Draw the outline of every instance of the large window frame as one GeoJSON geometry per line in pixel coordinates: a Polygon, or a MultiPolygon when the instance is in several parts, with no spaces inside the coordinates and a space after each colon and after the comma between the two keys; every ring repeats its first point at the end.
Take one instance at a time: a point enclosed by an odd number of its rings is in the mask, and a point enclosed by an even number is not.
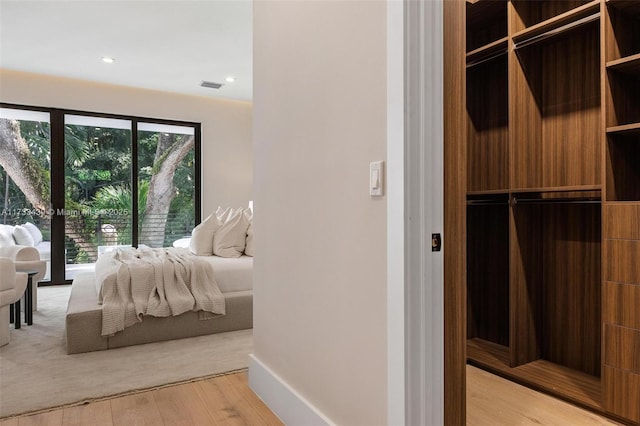
{"type": "MultiPolygon", "coordinates": [[[[0,108],[15,109],[48,113],[50,118],[50,151],[51,164],[50,168],[51,206],[52,213],[51,220],[51,281],[40,283],[45,285],[52,284],[68,284],[72,281],[65,278],[65,218],[63,213],[65,206],[65,166],[64,161],[65,115],[80,115],[88,117],[127,120],[131,122],[131,194],[137,194],[139,185],[138,150],[138,123],[188,127],[193,128],[194,132],[194,198],[194,222],[197,226],[201,221],[202,196],[201,191],[202,172],[201,159],[201,123],[168,119],[97,112],[16,104],[0,102],[0,108]]],[[[131,208],[132,222],[132,245],[137,248],[139,241],[139,230],[138,197],[133,195],[131,208]]]]}

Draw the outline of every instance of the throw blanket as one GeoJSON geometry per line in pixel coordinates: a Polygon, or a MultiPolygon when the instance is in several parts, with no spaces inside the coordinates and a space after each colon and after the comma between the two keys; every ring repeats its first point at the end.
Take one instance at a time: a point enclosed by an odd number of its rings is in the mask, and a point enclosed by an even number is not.
{"type": "Polygon", "coordinates": [[[101,287],[98,293],[102,304],[102,336],[111,335],[142,320],[143,315],[159,317],[177,316],[188,311],[200,311],[200,319],[207,319],[226,314],[224,298],[216,283],[211,265],[191,254],[187,249],[173,248],[120,249],[102,255],[96,265],[96,284],[101,287]]]}

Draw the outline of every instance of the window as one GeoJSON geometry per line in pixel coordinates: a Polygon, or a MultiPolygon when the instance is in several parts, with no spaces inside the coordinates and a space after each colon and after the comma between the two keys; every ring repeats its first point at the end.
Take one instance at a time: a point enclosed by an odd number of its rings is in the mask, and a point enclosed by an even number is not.
{"type": "Polygon", "coordinates": [[[143,245],[151,247],[171,246],[174,241],[189,234],[200,218],[200,124],[70,111],[0,105],[0,173],[2,213],[0,223],[11,225],[32,222],[42,231],[45,242],[50,245],[50,258],[43,247],[40,258],[50,261],[52,282],[58,283],[73,279],[76,273],[92,270],[99,255],[114,248],[143,245]]]}

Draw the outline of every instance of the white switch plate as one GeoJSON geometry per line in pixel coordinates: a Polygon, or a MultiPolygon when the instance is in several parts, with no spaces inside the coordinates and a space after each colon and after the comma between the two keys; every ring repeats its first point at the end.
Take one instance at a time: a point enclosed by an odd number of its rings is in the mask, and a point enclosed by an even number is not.
{"type": "Polygon", "coordinates": [[[370,195],[375,197],[379,197],[384,195],[384,161],[370,162],[370,195]]]}

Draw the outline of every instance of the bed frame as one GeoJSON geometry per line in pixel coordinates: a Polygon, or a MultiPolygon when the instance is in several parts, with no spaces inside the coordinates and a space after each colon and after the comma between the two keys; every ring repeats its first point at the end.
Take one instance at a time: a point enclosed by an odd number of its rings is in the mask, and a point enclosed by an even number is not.
{"type": "Polygon", "coordinates": [[[66,316],[65,339],[67,354],[74,354],[176,339],[253,328],[253,314],[252,291],[241,291],[225,293],[226,312],[224,316],[208,320],[199,320],[197,312],[187,312],[176,317],[159,318],[146,316],[143,321],[111,336],[105,337],[101,336],[102,322],[102,311],[98,301],[94,281],[94,273],[78,274],[73,282],[66,316]]]}

